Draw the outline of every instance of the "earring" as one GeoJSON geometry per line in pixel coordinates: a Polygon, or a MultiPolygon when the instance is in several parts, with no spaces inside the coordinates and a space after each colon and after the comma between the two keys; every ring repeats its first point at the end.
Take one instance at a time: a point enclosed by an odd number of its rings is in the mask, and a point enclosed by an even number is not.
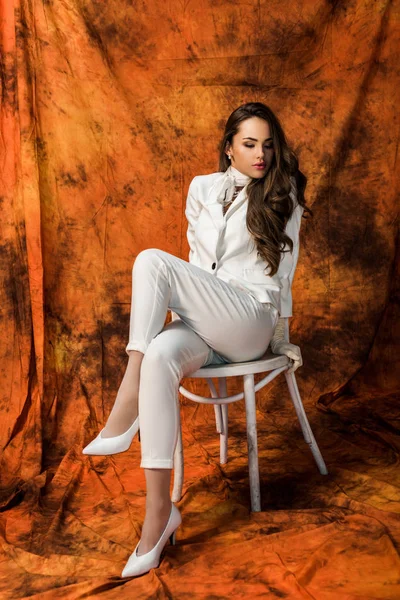
{"type": "Polygon", "coordinates": [[[228,155],[228,159],[232,160],[231,159],[231,155],[228,155]]]}

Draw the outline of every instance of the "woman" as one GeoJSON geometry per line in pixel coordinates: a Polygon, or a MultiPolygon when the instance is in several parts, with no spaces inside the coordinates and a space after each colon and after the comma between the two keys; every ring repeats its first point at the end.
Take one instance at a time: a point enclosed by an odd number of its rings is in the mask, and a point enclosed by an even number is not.
{"type": "Polygon", "coordinates": [[[298,169],[298,160],[288,145],[278,119],[266,105],[256,102],[242,105],[229,116],[220,146],[220,172],[194,177],[189,187],[185,212],[188,222],[189,262],[157,249],[147,249],[139,253],[133,266],[129,342],[125,348],[130,360],[105,428],[84,450],[85,454],[105,455],[126,451],[138,430],[140,414],[141,467],[145,468],[146,488],[146,513],[140,540],[124,568],[122,576],[140,575],[159,565],[161,553],[168,539],[175,544],[175,533],[181,522],[180,512],[170,499],[170,484],[174,452],[178,434],[178,389],[181,378],[208,364],[246,361],[261,358],[270,343],[273,352],[289,356],[293,361],[292,371],[303,363],[299,347],[283,340],[283,318],[292,315],[291,286],[298,256],[300,222],[304,209],[313,214],[305,205],[304,194],[307,179],[298,169]],[[172,311],[173,320],[164,326],[168,309],[172,311]]]}

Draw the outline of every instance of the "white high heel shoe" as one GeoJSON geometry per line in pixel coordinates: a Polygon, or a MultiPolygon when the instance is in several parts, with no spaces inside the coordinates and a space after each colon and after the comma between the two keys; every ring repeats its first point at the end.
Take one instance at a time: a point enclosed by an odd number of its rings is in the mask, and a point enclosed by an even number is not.
{"type": "MultiPolygon", "coordinates": [[[[83,454],[96,455],[110,455],[124,452],[130,448],[133,438],[139,430],[139,415],[129,428],[129,429],[122,434],[112,437],[104,438],[100,435],[104,429],[104,427],[100,432],[96,438],[85,447],[82,451],[83,454]]],[[[140,440],[140,431],[139,433],[139,442],[140,440]]]]}
{"type": "Polygon", "coordinates": [[[182,519],[180,512],[173,502],[171,505],[171,511],[169,519],[163,532],[156,545],[148,552],[142,555],[137,555],[136,552],[140,542],[136,545],[135,549],[129,558],[121,574],[121,577],[137,576],[148,572],[150,569],[159,567],[160,561],[160,556],[166,544],[167,539],[169,538],[171,544],[175,546],[176,530],[180,525],[182,521],[182,519]]]}

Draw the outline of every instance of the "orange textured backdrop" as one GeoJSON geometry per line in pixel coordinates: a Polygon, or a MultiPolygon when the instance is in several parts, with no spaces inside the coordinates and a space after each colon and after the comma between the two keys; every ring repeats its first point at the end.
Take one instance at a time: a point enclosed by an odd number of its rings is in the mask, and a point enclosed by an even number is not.
{"type": "MultiPolygon", "coordinates": [[[[398,115],[400,2],[314,0],[141,2],[85,0],[0,0],[1,84],[1,384],[0,598],[187,598],[278,598],[326,600],[400,599],[399,341],[399,238],[398,115]],[[295,373],[307,414],[330,474],[321,476],[301,432],[282,377],[257,395],[262,513],[250,513],[244,405],[240,402],[230,407],[229,462],[219,465],[219,441],[212,407],[197,405],[180,397],[186,472],[180,509],[184,520],[175,547],[169,547],[159,569],[136,579],[123,580],[118,577],[139,536],[144,515],[145,483],[137,437],[129,452],[111,457],[87,457],[80,452],[105,423],[126,366],[132,267],[137,253],[148,247],[158,247],[188,260],[184,205],[190,178],[218,170],[217,145],[227,116],[244,101],[264,101],[277,113],[308,177],[307,198],[316,218],[302,223],[300,256],[293,289],[294,315],[290,323],[292,341],[301,347],[305,365],[295,373]]],[[[184,384],[206,392],[205,383],[187,379],[184,384]]]]}

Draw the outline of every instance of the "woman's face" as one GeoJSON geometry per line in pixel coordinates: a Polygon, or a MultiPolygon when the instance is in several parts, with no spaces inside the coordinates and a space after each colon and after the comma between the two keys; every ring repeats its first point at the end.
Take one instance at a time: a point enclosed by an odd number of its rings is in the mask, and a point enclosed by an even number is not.
{"type": "Polygon", "coordinates": [[[250,117],[240,123],[238,133],[232,137],[232,145],[227,145],[226,154],[231,156],[230,164],[242,173],[253,178],[261,178],[266,175],[272,163],[274,151],[268,122],[258,117],[250,117]],[[262,163],[262,168],[258,168],[254,165],[262,163]]]}

